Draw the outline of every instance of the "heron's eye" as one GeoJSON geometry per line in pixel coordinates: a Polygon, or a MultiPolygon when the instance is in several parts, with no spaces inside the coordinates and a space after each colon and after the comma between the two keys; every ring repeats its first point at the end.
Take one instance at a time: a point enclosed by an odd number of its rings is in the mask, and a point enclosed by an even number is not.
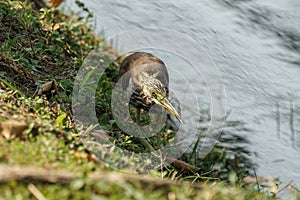
{"type": "Polygon", "coordinates": [[[164,98],[161,94],[158,94],[156,95],[159,100],[160,98],[160,100],[164,98]]]}
{"type": "Polygon", "coordinates": [[[152,92],[152,96],[155,97],[156,95],[156,93],[154,92],[152,92]]]}

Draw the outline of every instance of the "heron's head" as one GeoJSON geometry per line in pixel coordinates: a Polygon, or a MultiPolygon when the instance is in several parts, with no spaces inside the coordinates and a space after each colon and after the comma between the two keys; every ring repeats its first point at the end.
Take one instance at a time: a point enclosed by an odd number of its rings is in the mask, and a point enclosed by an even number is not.
{"type": "Polygon", "coordinates": [[[167,89],[158,79],[151,77],[147,76],[142,82],[141,88],[141,92],[140,93],[142,97],[147,105],[150,105],[154,103],[159,105],[163,107],[163,108],[167,110],[182,123],[182,120],[180,116],[176,110],[170,102],[167,97],[168,97],[167,89]]]}

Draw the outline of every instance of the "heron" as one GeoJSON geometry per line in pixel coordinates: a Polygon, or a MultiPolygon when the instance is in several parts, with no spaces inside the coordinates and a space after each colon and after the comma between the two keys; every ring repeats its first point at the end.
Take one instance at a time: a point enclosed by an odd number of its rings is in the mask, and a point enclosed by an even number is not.
{"type": "Polygon", "coordinates": [[[148,111],[155,104],[162,106],[166,110],[172,115],[181,123],[183,123],[181,117],[173,106],[168,99],[169,95],[169,77],[168,72],[166,66],[162,60],[156,56],[150,53],[142,52],[133,52],[125,57],[121,64],[120,63],[119,77],[126,76],[122,78],[122,84],[124,89],[130,87],[132,93],[129,103],[136,108],[136,120],[139,125],[140,121],[140,114],[142,109],[148,111]]]}

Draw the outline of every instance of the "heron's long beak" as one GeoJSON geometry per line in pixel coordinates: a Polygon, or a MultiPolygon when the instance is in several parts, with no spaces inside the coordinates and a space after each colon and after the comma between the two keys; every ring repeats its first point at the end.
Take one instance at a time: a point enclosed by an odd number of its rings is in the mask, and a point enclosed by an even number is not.
{"type": "Polygon", "coordinates": [[[179,122],[183,124],[183,122],[181,118],[181,117],[176,110],[172,105],[167,98],[165,98],[159,101],[157,99],[153,99],[153,100],[155,103],[160,105],[170,112],[171,114],[177,118],[179,122]]]}

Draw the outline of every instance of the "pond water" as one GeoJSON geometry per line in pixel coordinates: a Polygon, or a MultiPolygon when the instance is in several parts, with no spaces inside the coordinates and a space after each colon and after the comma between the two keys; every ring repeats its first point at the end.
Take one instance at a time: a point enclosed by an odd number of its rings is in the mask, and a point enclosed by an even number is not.
{"type": "MultiPolygon", "coordinates": [[[[228,119],[244,123],[244,129],[232,130],[237,134],[247,138],[250,142],[247,147],[252,153],[251,158],[258,166],[256,174],[263,177],[277,177],[286,183],[292,181],[300,187],[300,68],[300,0],[267,0],[263,1],[247,0],[188,0],[184,1],[168,0],[161,1],[153,0],[144,1],[130,0],[125,1],[121,0],[89,0],[84,2],[95,17],[94,21],[97,31],[108,38],[130,30],[140,28],[155,27],[160,30],[168,30],[164,36],[156,38],[155,42],[163,44],[168,37],[169,46],[183,50],[187,54],[192,56],[185,59],[172,59],[171,52],[150,50],[158,53],[167,64],[175,67],[174,73],[179,73],[183,76],[177,75],[178,80],[171,80],[171,84],[179,98],[185,98],[187,89],[180,84],[180,77],[188,79],[194,92],[199,95],[201,107],[211,103],[208,97],[210,95],[207,89],[207,81],[215,78],[208,76],[203,78],[189,69],[187,60],[191,59],[197,61],[197,55],[185,40],[178,41],[178,35],[181,34],[200,46],[209,56],[219,71],[225,90],[226,111],[230,113],[228,119]],[[203,84],[195,83],[200,79],[203,84]]],[[[76,6],[71,2],[67,1],[64,6],[76,11],[76,6]]],[[[182,109],[191,107],[189,99],[184,101],[182,109]]],[[[134,37],[127,39],[127,44],[135,43],[138,39],[134,37]]],[[[149,39],[145,44],[153,42],[149,39]]],[[[194,110],[190,109],[191,117],[194,110]]],[[[201,51],[201,56],[205,55],[201,51]]]]}

